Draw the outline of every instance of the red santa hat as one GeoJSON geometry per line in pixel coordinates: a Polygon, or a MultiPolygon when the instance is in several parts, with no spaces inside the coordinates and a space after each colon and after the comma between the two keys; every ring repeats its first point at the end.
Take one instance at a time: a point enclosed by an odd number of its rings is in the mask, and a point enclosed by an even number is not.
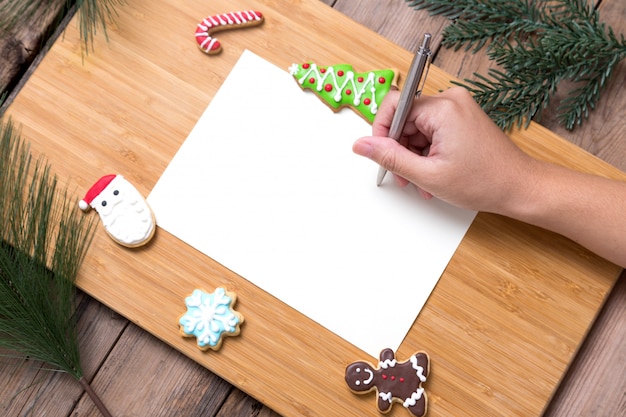
{"type": "Polygon", "coordinates": [[[80,209],[84,211],[89,209],[90,205],[94,198],[95,198],[118,176],[114,174],[110,174],[102,177],[88,190],[85,196],[79,203],[80,209]]]}

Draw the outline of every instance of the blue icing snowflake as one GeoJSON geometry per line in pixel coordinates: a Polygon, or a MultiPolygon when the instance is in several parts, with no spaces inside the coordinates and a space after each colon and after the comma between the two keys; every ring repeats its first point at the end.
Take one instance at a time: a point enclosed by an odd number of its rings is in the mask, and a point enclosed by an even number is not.
{"type": "Polygon", "coordinates": [[[238,326],[243,322],[243,317],[237,312],[232,310],[231,306],[235,301],[236,297],[233,293],[232,297],[222,288],[218,288],[212,293],[208,293],[196,288],[191,295],[184,300],[187,307],[187,311],[184,315],[180,317],[179,322],[182,331],[185,336],[196,336],[198,348],[205,349],[211,348],[215,350],[219,348],[222,336],[239,334],[239,330],[238,326]]]}

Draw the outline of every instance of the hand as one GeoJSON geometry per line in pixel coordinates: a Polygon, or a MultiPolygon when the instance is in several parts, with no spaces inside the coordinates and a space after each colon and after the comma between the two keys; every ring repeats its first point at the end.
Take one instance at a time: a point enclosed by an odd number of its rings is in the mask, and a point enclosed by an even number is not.
{"type": "Polygon", "coordinates": [[[397,108],[399,92],[395,91],[389,93],[383,102],[373,124],[373,136],[359,139],[353,146],[354,152],[371,159],[394,174],[398,183],[402,186],[413,183],[425,198],[437,197],[452,204],[469,209],[496,212],[500,212],[514,189],[524,185],[536,161],[525,154],[496,126],[473,99],[465,88],[454,87],[436,96],[424,96],[414,101],[399,143],[387,137],[393,116],[397,108]]]}
{"type": "Polygon", "coordinates": [[[464,208],[501,214],[560,233],[621,266],[626,268],[626,182],[613,180],[568,169],[561,166],[534,159],[521,151],[488,117],[464,88],[456,87],[432,97],[424,96],[414,102],[399,143],[387,137],[399,96],[398,92],[390,92],[383,102],[373,124],[373,136],[361,138],[355,142],[353,149],[355,153],[369,158],[393,173],[401,187],[413,182],[427,199],[434,196],[450,203],[464,208]]]}

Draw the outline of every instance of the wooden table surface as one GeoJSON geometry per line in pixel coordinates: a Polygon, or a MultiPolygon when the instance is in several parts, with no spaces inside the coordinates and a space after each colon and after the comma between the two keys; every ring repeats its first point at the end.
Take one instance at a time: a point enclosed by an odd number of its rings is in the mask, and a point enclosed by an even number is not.
{"type": "MultiPolygon", "coordinates": [[[[275,413],[246,395],[85,294],[81,294],[80,313],[80,335],[85,372],[115,415],[226,415],[230,416],[269,415],[275,413]]],[[[626,284],[623,276],[617,283],[554,397],[547,407],[544,415],[555,416],[582,415],[606,416],[618,415],[626,410],[626,359],[625,350],[626,284]]],[[[70,378],[60,374],[39,370],[38,364],[5,358],[0,365],[0,375],[6,376],[0,382],[0,411],[9,416],[28,415],[98,415],[90,401],[70,378]]],[[[626,169],[626,148],[621,139],[625,136],[624,99],[620,92],[624,86],[626,69],[622,62],[600,106],[582,129],[569,133],[556,125],[552,116],[544,117],[543,125],[622,170],[626,169]]],[[[377,32],[404,48],[414,51],[422,26],[437,36],[448,22],[421,12],[412,12],[403,1],[351,1],[328,2],[337,10],[377,32]]],[[[475,71],[485,72],[490,64],[483,55],[471,55],[438,48],[434,63],[452,75],[463,78],[475,71]]],[[[623,1],[604,1],[600,6],[603,19],[618,32],[624,32],[625,5],[623,1]]],[[[493,396],[501,395],[485,384],[480,395],[493,396]]],[[[497,415],[495,410],[478,410],[480,415],[497,415]]],[[[434,402],[446,400],[434,398],[434,402]]]]}

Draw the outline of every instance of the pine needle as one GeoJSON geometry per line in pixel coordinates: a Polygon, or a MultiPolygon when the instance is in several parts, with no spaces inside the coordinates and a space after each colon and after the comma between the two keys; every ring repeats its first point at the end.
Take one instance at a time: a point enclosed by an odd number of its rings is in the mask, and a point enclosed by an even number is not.
{"type": "Polygon", "coordinates": [[[117,16],[116,7],[125,4],[125,0],[76,0],[76,7],[78,15],[79,28],[79,32],[84,44],[85,51],[88,51],[90,47],[93,48],[93,41],[100,28],[107,41],[108,37],[106,29],[107,22],[113,21],[117,16]]]}
{"type": "MultiPolygon", "coordinates": [[[[21,355],[45,362],[71,375],[84,385],[83,373],[80,362],[75,311],[75,280],[93,235],[94,221],[82,216],[67,191],[59,192],[56,177],[42,158],[34,161],[27,147],[10,120],[0,127],[0,347],[17,352],[21,355]]],[[[103,414],[110,415],[106,409],[103,414]]]]}
{"type": "MultiPolygon", "coordinates": [[[[126,4],[125,0],[66,0],[63,14],[68,13],[75,4],[78,17],[79,32],[83,45],[83,50],[88,51],[90,47],[93,47],[93,39],[100,30],[107,37],[106,29],[108,23],[113,21],[117,16],[116,7],[126,4]]],[[[0,33],[14,31],[19,24],[37,24],[30,21],[38,10],[40,10],[48,5],[49,0],[0,0],[0,33]]],[[[61,18],[56,20],[61,23],[61,18]]]]}
{"type": "Polygon", "coordinates": [[[626,41],[623,35],[616,36],[612,29],[599,21],[599,12],[584,0],[564,0],[542,1],[520,0],[407,0],[408,5],[416,9],[426,9],[432,14],[442,14],[455,22],[443,31],[443,45],[457,50],[464,47],[475,52],[486,46],[489,58],[497,63],[501,69],[491,69],[487,76],[474,73],[475,80],[465,79],[463,83],[455,83],[465,87],[473,94],[476,100],[498,125],[505,130],[515,126],[527,126],[534,117],[537,121],[562,82],[569,82],[581,86],[569,92],[558,108],[558,120],[568,129],[572,129],[588,118],[590,110],[594,109],[616,65],[626,57],[626,41]]]}

